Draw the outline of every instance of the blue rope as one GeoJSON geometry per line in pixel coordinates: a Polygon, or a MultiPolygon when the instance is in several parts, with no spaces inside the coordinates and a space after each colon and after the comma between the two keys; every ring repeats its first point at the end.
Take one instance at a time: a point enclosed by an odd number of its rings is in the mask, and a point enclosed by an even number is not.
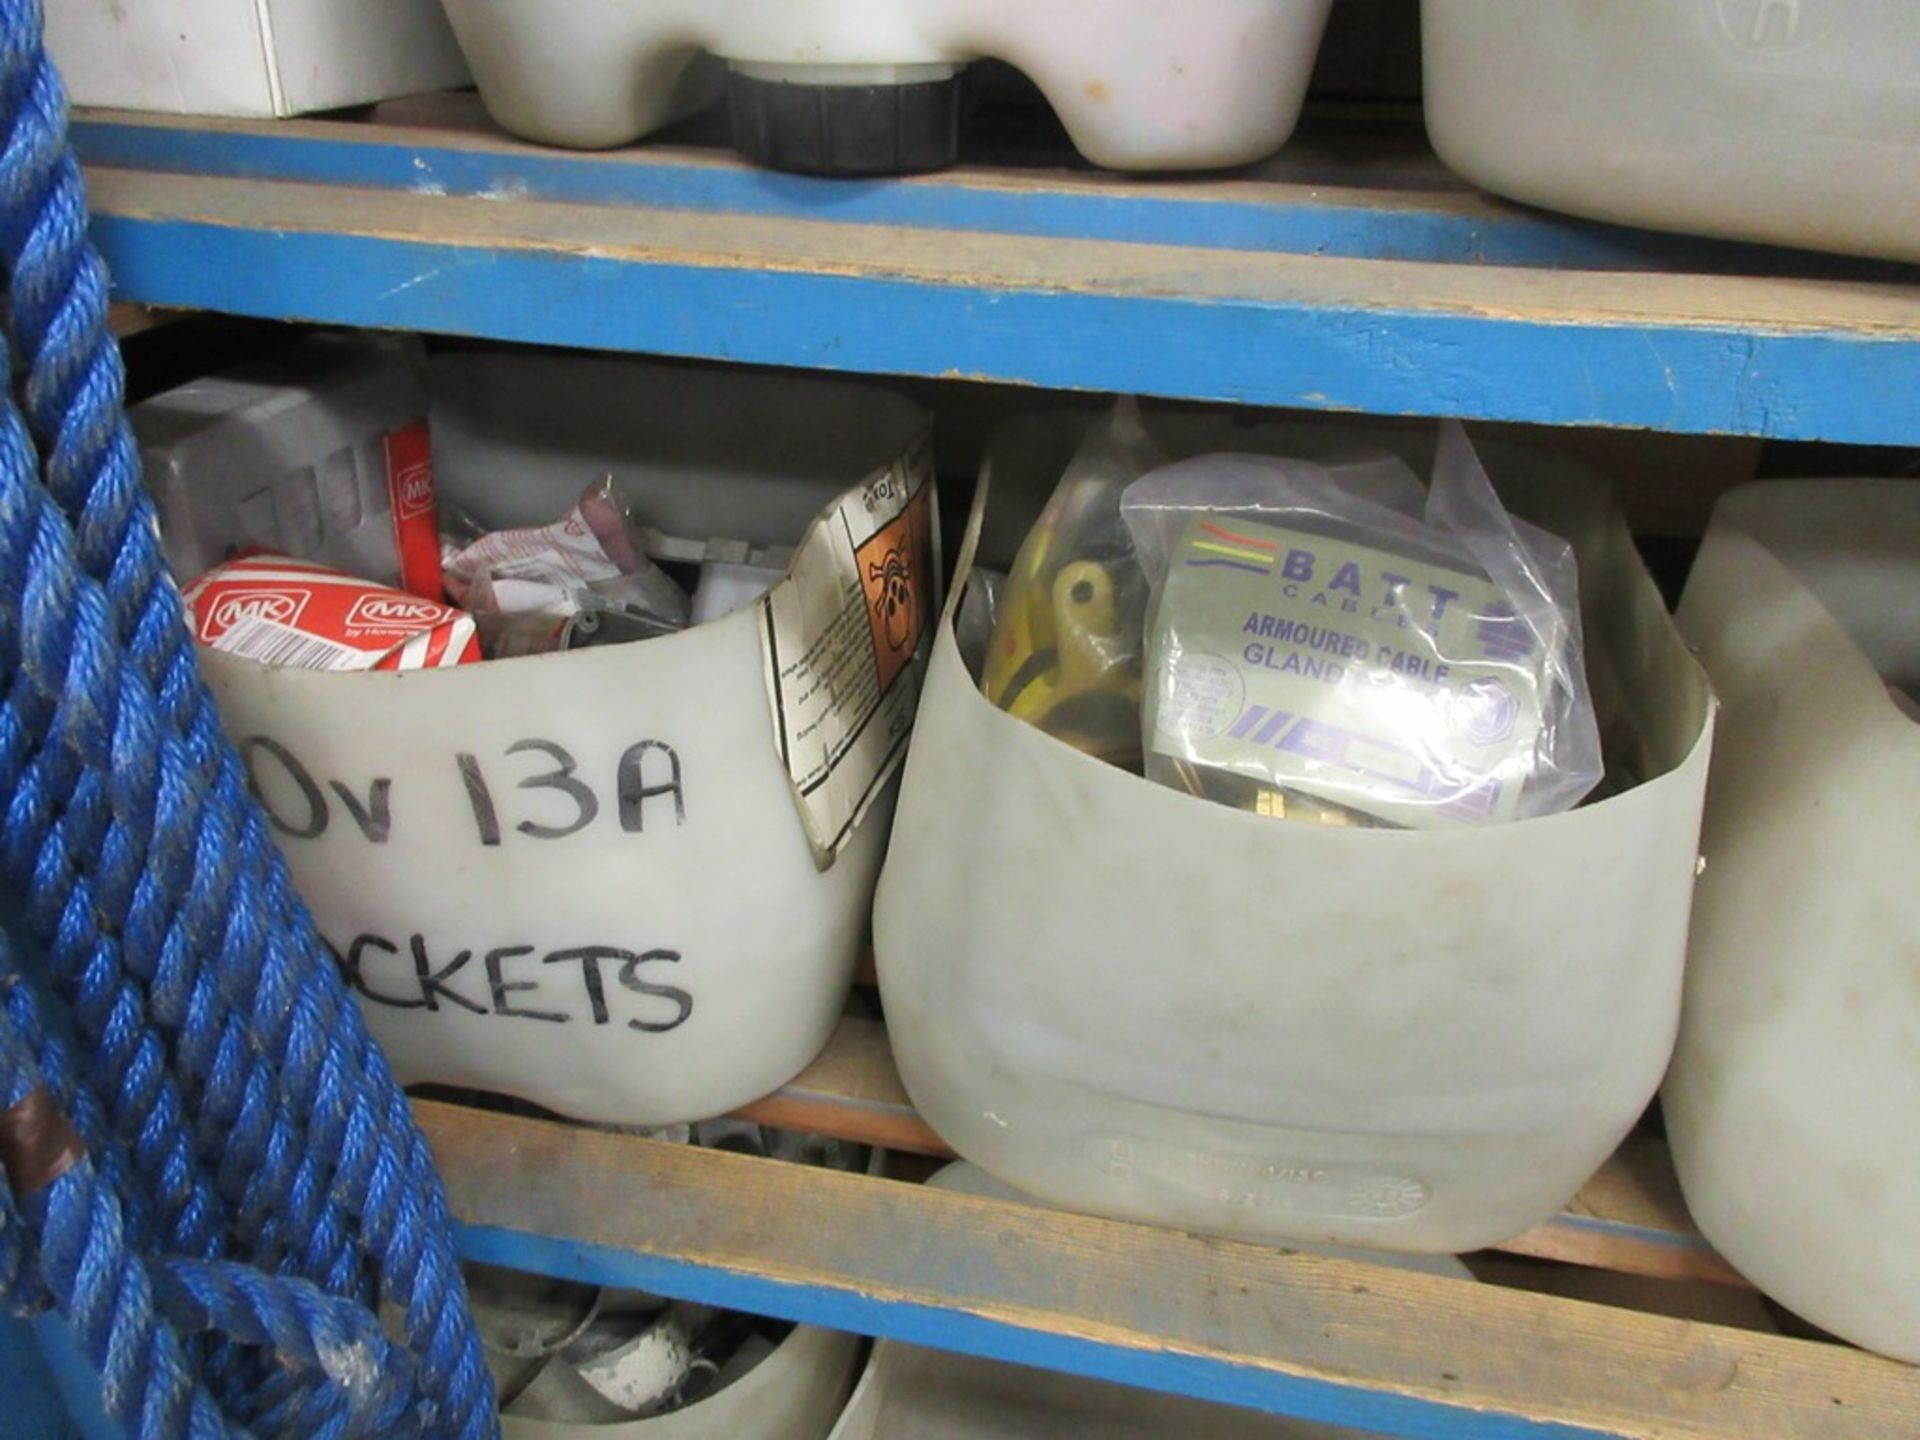
{"type": "Polygon", "coordinates": [[[0,949],[0,1114],[44,1095],[84,1141],[87,1157],[52,1181],[0,1190],[0,1293],[16,1305],[57,1305],[102,1378],[106,1408],[133,1436],[408,1435],[484,1440],[497,1432],[491,1390],[451,1244],[444,1194],[407,1106],[292,886],[200,676],[122,414],[123,366],[107,329],[105,269],[87,241],[84,186],[67,144],[64,92],[42,46],[39,0],[0,0],[0,271],[7,279],[12,342],[0,360],[0,877],[17,895],[87,1064],[76,1066],[0,949]],[[398,1309],[403,1343],[389,1346],[372,1314],[379,1300],[398,1309]],[[13,403],[13,356],[24,370],[24,415],[13,403]]]}

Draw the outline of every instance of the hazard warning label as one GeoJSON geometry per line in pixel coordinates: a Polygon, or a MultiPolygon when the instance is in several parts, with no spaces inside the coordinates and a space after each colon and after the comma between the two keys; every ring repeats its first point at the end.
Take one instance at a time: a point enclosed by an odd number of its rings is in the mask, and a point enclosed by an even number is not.
{"type": "Polygon", "coordinates": [[[938,606],[935,489],[930,452],[924,442],[817,518],[798,547],[786,577],[762,599],[762,647],[767,687],[781,753],[817,863],[828,868],[902,758],[913,720],[938,606]]]}

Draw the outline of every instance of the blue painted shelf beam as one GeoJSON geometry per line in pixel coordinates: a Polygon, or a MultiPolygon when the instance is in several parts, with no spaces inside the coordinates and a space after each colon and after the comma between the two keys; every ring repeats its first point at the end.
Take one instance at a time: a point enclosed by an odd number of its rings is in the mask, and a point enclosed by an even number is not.
{"type": "Polygon", "coordinates": [[[1421,1440],[1665,1440],[1879,1440],[1909,1432],[1920,1409],[1920,1371],[1846,1347],[1679,1321],[1439,1276],[1082,1217],[860,1176],[424,1102],[415,1107],[448,1185],[464,1252],[475,1260],[587,1282],[639,1288],[733,1308],[1421,1440]]]}
{"type": "MultiPolygon", "coordinates": [[[[1009,171],[843,186],[764,175],[710,156],[642,150],[609,157],[544,151],[483,135],[336,123],[258,125],[97,119],[82,123],[100,239],[122,300],[280,318],[869,374],[955,377],[1271,406],[1881,444],[1920,443],[1920,287],[1896,267],[1859,268],[1793,256],[1806,273],[1743,274],[1605,267],[1622,244],[1644,265],[1648,238],[1555,222],[1456,190],[1387,191],[1253,179],[1156,184],[1009,171]]],[[[1779,253],[1706,246],[1722,269],[1744,254],[1777,271],[1779,253]]]]}
{"type": "Polygon", "coordinates": [[[1505,203],[1471,190],[1428,153],[1410,165],[1404,143],[1381,148],[1364,129],[1331,127],[1331,144],[1300,138],[1266,165],[1225,178],[1142,178],[1083,171],[965,168],[900,179],[825,179],[768,171],[710,149],[655,144],[611,153],[582,153],[518,143],[489,131],[476,96],[435,96],[433,128],[304,121],[268,123],[96,112],[74,125],[75,146],[88,166],[374,188],[453,197],[513,199],[823,220],[845,223],[1366,259],[1395,259],[1569,269],[1672,270],[1864,279],[1912,277],[1907,267],[1669,235],[1561,217],[1505,203]]]}

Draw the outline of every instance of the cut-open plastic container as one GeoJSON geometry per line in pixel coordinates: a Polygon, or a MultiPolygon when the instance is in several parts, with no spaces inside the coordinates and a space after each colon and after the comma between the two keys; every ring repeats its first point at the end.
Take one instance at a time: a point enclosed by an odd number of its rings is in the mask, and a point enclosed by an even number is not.
{"type": "Polygon", "coordinates": [[[1427,129],[1443,160],[1474,182],[1512,198],[1595,218],[1682,231],[1920,261],[1920,7],[1907,0],[1423,0],[1427,129]]]}
{"type": "Polygon", "coordinates": [[[1911,481],[1826,480],[1745,486],[1721,499],[1678,615],[1725,704],[1704,824],[1704,857],[1680,1042],[1662,1099],[1675,1160],[1690,1209],[1712,1244],[1765,1292],[1814,1323],[1861,1345],[1920,1364],[1920,1172],[1911,1159],[1920,1119],[1920,979],[1915,960],[1920,911],[1914,814],[1920,799],[1920,729],[1911,697],[1920,685],[1920,486],[1911,481]]]}
{"type": "MultiPolygon", "coordinates": [[[[890,808],[885,794],[823,873],[802,823],[770,706],[759,605],[691,630],[634,644],[418,672],[343,674],[281,669],[202,652],[227,727],[244,754],[297,882],[403,1083],[433,1082],[515,1095],[571,1116],[610,1123],[661,1124],[721,1114],[777,1088],[817,1054],[841,1012],[863,936],[890,808]]],[[[789,543],[843,493],[923,462],[924,412],[888,392],[831,382],[598,359],[484,355],[447,356],[431,372],[432,425],[443,496],[499,526],[554,518],[595,475],[611,471],[641,518],[673,534],[789,543]]]]}
{"type": "MultiPolygon", "coordinates": [[[[949,624],[939,628],[875,915],[877,963],[895,1054],[913,1103],[958,1153],[1021,1190],[1060,1206],[1208,1232],[1409,1251],[1468,1251],[1504,1240],[1551,1215],[1611,1153],[1655,1091],[1670,1055],[1677,1017],[1714,703],[1617,514],[1553,451],[1482,441],[1482,456],[1512,509],[1574,543],[1581,568],[1589,671],[1613,768],[1634,783],[1571,813],[1456,831],[1341,830],[1293,824],[1210,804],[1101,763],[992,706],[979,692],[949,624]]],[[[1029,430],[997,446],[978,554],[1004,567],[1072,447],[1029,430]]],[[[1401,450],[1424,472],[1433,432],[1288,422],[1185,434],[1161,421],[1158,433],[1178,453],[1234,448],[1309,456],[1369,438],[1401,450]]]]}
{"type": "Polygon", "coordinates": [[[549,143],[591,148],[626,144],[680,117],[717,94],[720,79],[703,55],[727,61],[736,139],[755,159],[789,168],[835,173],[904,171],[951,163],[957,143],[960,71],[976,58],[1002,59],[1025,72],[1046,95],[1078,148],[1096,164],[1123,169],[1188,169],[1251,163],[1284,144],[1297,119],[1332,0],[1049,0],[1044,5],[995,0],[444,0],[491,114],[511,131],[549,143]]]}

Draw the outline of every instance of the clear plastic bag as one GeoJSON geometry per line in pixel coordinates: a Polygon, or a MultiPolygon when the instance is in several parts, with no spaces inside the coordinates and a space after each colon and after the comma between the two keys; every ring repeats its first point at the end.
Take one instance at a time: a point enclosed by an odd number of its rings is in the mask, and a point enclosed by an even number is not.
{"type": "Polygon", "coordinates": [[[1135,400],[1123,399],[1087,434],[1021,549],[999,597],[998,614],[983,668],[982,691],[994,704],[1086,752],[1116,764],[1137,768],[1140,760],[1141,648],[1147,589],[1119,508],[1125,488],[1163,459],[1147,435],[1135,400]]]}
{"type": "Polygon", "coordinates": [[[956,642],[963,660],[975,675],[982,673],[985,657],[996,629],[1007,578],[1005,574],[976,564],[967,575],[954,621],[956,642]]]}
{"type": "Polygon", "coordinates": [[[1382,455],[1329,464],[1241,455],[1210,455],[1155,471],[1129,486],[1121,506],[1151,589],[1142,724],[1148,777],[1260,813],[1334,824],[1429,828],[1494,822],[1570,810],[1602,774],[1600,742],[1584,666],[1575,557],[1566,542],[1506,514],[1460,425],[1443,426],[1431,487],[1424,493],[1402,462],[1382,455]]]}
{"type": "Polygon", "coordinates": [[[632,540],[627,513],[609,475],[586,487],[571,511],[551,525],[485,533],[442,551],[447,591],[476,618],[489,659],[546,652],[585,642],[641,639],[685,628],[690,618],[687,594],[632,540]]]}

